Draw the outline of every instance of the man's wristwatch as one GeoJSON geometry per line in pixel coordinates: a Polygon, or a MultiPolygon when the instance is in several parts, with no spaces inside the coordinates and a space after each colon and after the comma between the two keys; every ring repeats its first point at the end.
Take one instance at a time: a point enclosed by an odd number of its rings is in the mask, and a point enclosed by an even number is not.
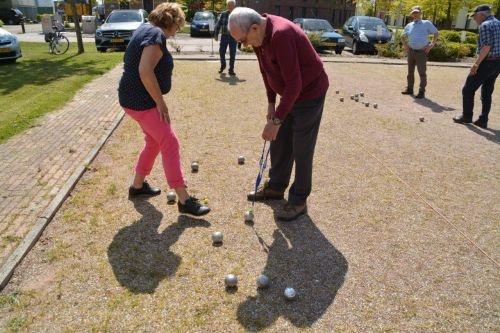
{"type": "Polygon", "coordinates": [[[278,118],[274,117],[273,116],[272,121],[275,126],[281,125],[282,123],[282,121],[278,118]]]}

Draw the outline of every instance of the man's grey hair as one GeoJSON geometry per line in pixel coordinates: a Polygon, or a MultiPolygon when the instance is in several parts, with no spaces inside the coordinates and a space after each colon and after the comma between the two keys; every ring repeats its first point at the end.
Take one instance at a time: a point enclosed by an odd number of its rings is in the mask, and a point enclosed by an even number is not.
{"type": "Polygon", "coordinates": [[[251,8],[243,7],[236,7],[231,13],[229,17],[228,26],[229,28],[233,24],[239,27],[243,31],[241,32],[247,33],[250,29],[253,24],[260,24],[262,20],[262,16],[257,12],[251,8]]]}
{"type": "Polygon", "coordinates": [[[227,0],[226,3],[226,5],[233,4],[235,7],[236,5],[236,0],[227,0]]]}

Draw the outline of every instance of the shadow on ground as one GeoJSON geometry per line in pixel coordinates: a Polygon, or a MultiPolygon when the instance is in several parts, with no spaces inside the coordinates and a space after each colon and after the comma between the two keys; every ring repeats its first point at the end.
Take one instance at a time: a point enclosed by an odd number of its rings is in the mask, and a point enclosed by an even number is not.
{"type": "Polygon", "coordinates": [[[210,223],[202,219],[196,219],[183,215],[179,216],[177,222],[169,225],[161,234],[158,230],[164,215],[146,200],[133,200],[135,209],[142,215],[141,219],[129,226],[123,228],[117,233],[108,248],[108,258],[116,278],[122,286],[134,293],[153,293],[163,279],[173,276],[181,263],[181,257],[169,250],[170,246],[176,243],[184,231],[188,228],[201,227],[208,228],[210,223]]]}
{"type": "MultiPolygon", "coordinates": [[[[268,289],[258,290],[258,294],[254,297],[248,297],[246,301],[240,304],[237,311],[237,317],[240,323],[247,329],[252,331],[265,329],[274,323],[281,315],[297,327],[311,327],[325,312],[333,302],[339,289],[343,284],[348,268],[348,263],[342,254],[335,248],[315,225],[309,216],[304,216],[293,222],[280,222],[275,218],[277,227],[273,235],[273,243],[267,248],[268,256],[267,263],[262,273],[271,279],[271,284],[268,289]],[[283,294],[285,287],[294,287],[298,294],[297,299],[293,301],[286,301],[283,294]]],[[[277,206],[273,203],[272,208],[276,211],[277,206]]]]}
{"type": "Polygon", "coordinates": [[[455,111],[456,109],[451,107],[443,106],[436,102],[426,98],[422,99],[416,99],[415,97],[414,101],[418,104],[427,108],[436,113],[440,113],[450,111],[455,111]]]}
{"type": "Polygon", "coordinates": [[[243,79],[239,79],[237,76],[228,76],[224,73],[220,73],[220,78],[216,78],[216,80],[221,82],[228,83],[230,84],[228,85],[236,85],[239,83],[245,82],[247,81],[243,79]]]}
{"type": "Polygon", "coordinates": [[[500,144],[500,130],[492,129],[491,128],[485,129],[479,128],[471,124],[466,124],[466,127],[473,132],[484,137],[489,140],[497,144],[500,144]]]}

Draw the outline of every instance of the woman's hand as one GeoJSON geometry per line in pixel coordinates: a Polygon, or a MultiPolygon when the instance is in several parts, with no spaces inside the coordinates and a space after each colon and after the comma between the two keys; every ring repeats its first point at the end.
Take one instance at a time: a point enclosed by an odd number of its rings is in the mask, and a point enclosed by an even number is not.
{"type": "Polygon", "coordinates": [[[170,124],[171,121],[170,120],[168,108],[165,103],[159,103],[161,104],[157,105],[157,109],[161,120],[166,123],[170,124]]]}

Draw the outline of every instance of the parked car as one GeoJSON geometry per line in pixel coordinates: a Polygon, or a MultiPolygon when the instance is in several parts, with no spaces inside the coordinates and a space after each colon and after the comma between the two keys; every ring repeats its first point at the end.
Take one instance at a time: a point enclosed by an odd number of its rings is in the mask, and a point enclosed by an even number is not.
{"type": "Polygon", "coordinates": [[[211,36],[212,34],[209,28],[211,22],[215,27],[215,17],[213,13],[208,11],[201,11],[195,13],[192,20],[190,27],[190,37],[199,36],[211,36]]]}
{"type": "Polygon", "coordinates": [[[105,21],[95,33],[95,40],[97,51],[105,52],[109,48],[114,48],[125,49],[129,42],[135,30],[142,24],[148,21],[148,13],[144,10],[141,9],[137,10],[115,10],[111,12],[105,21]]]}
{"type": "Polygon", "coordinates": [[[312,33],[316,33],[320,34],[323,42],[323,49],[335,50],[335,54],[341,54],[345,46],[345,39],[332,27],[328,21],[321,19],[297,18],[292,21],[300,26],[307,34],[312,33]]]}
{"type": "Polygon", "coordinates": [[[18,58],[22,57],[21,47],[17,37],[4,29],[0,28],[0,62],[15,62],[18,58]]]}
{"type": "Polygon", "coordinates": [[[343,35],[346,41],[346,45],[352,48],[353,54],[358,54],[361,52],[368,52],[374,54],[378,53],[375,44],[386,43],[392,39],[392,32],[387,27],[385,23],[380,18],[364,16],[353,16],[347,20],[343,28],[343,35]]]}
{"type": "Polygon", "coordinates": [[[5,24],[10,25],[17,25],[24,21],[26,19],[24,14],[18,9],[14,8],[0,8],[0,20],[2,20],[5,24]]]}

